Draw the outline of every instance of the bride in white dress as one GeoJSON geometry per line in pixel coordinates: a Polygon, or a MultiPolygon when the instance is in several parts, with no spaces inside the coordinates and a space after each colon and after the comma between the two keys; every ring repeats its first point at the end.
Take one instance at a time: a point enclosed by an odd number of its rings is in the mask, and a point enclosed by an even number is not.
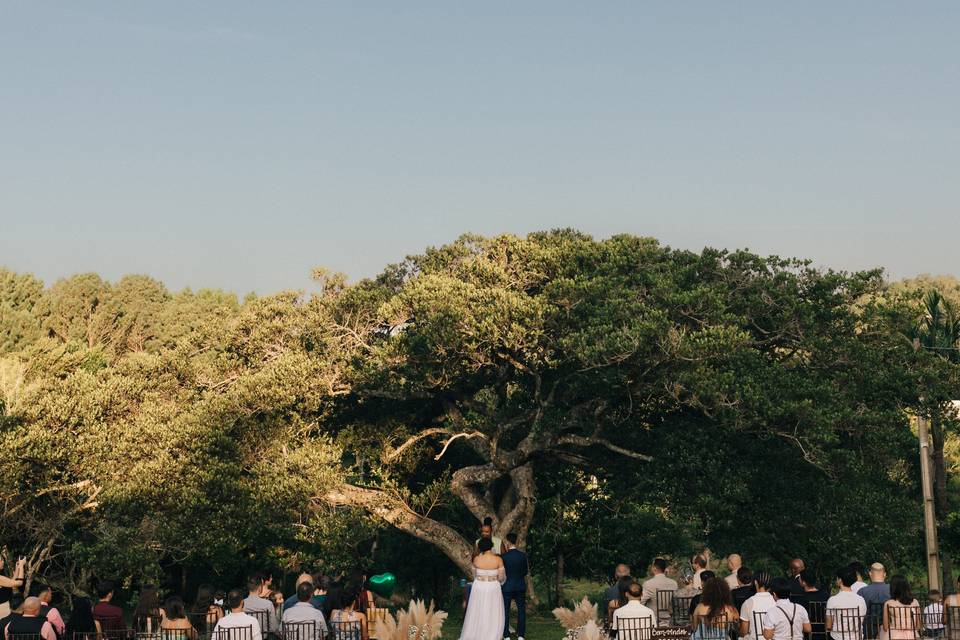
{"type": "Polygon", "coordinates": [[[492,552],[492,540],[483,537],[478,543],[479,554],[473,559],[474,579],[470,590],[467,608],[461,633],[460,640],[501,640],[504,627],[504,604],[501,587],[506,578],[502,559],[492,552]]]}

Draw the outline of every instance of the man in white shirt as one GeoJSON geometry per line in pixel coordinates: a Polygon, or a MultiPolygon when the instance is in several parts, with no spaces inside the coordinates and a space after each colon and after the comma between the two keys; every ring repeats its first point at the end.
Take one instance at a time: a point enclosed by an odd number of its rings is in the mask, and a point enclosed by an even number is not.
{"type": "Polygon", "coordinates": [[[212,640],[262,640],[263,637],[259,623],[254,617],[244,612],[244,593],[238,589],[233,589],[227,594],[226,603],[230,612],[217,622],[211,635],[212,640]],[[251,637],[247,637],[245,631],[239,631],[234,634],[228,630],[235,629],[247,629],[251,629],[251,637]]]}
{"type": "Polygon", "coordinates": [[[727,564],[730,574],[724,578],[731,590],[735,589],[741,586],[738,581],[737,574],[742,565],[742,557],[738,554],[734,553],[729,555],[727,559],[727,564]]]}
{"type": "Polygon", "coordinates": [[[656,615],[654,611],[641,603],[644,590],[638,582],[632,582],[626,592],[627,603],[614,611],[612,618],[612,628],[617,630],[617,640],[639,640],[650,637],[651,631],[656,625],[656,615]]]}
{"type": "Polygon", "coordinates": [[[693,578],[692,585],[695,589],[702,591],[702,581],[701,574],[706,570],[707,564],[706,558],[702,555],[698,554],[691,559],[691,565],[695,573],[693,578]]]}
{"type": "Polygon", "coordinates": [[[762,616],[763,637],[767,640],[802,640],[804,633],[812,634],[812,626],[809,619],[808,613],[804,607],[791,602],[789,598],[792,586],[790,580],[786,578],[777,578],[772,581],[771,590],[775,599],[775,605],[762,616]]]}
{"type": "MultiPolygon", "coordinates": [[[[656,558],[653,562],[651,569],[652,577],[646,580],[642,586],[642,594],[640,600],[640,604],[645,604],[649,603],[654,610],[659,610],[658,595],[658,591],[670,591],[674,592],[678,589],[678,585],[676,581],[666,576],[667,562],[661,558],[656,558]]],[[[670,610],[658,611],[659,617],[661,623],[668,623],[672,613],[671,609],[670,610]]]]}
{"type": "Polygon", "coordinates": [[[739,633],[741,640],[755,640],[761,636],[761,630],[754,628],[755,613],[765,613],[775,606],[775,601],[772,594],[768,592],[771,576],[765,571],[754,572],[754,586],[757,592],[745,601],[740,610],[740,616],[739,633]]]}
{"type": "Polygon", "coordinates": [[[837,583],[840,590],[837,594],[828,599],[826,605],[826,628],[834,640],[860,640],[863,619],[866,614],[867,608],[864,599],[852,591],[852,586],[856,581],[856,573],[852,567],[848,566],[839,570],[837,574],[837,583]]]}
{"type": "Polygon", "coordinates": [[[865,567],[862,563],[855,561],[850,564],[850,567],[855,571],[856,579],[853,585],[850,586],[853,593],[858,593],[863,588],[868,585],[863,581],[863,577],[867,574],[865,567]]]}
{"type": "Polygon", "coordinates": [[[289,640],[314,640],[314,638],[327,636],[327,625],[322,611],[316,608],[311,601],[315,590],[312,582],[303,582],[297,588],[297,603],[284,611],[282,618],[284,626],[291,624],[290,628],[301,632],[291,634],[285,629],[285,637],[289,640]],[[302,633],[301,627],[310,627],[301,623],[313,623],[313,632],[302,633]]]}

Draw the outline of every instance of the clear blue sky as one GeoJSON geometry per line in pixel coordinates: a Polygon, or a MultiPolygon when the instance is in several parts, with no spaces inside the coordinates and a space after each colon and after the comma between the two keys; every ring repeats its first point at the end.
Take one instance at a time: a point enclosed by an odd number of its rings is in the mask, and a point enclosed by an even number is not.
{"type": "Polygon", "coordinates": [[[373,274],[383,265],[470,231],[489,234],[572,226],[601,237],[621,232],[655,236],[671,246],[699,249],[706,245],[813,258],[816,263],[846,269],[885,266],[894,278],[923,272],[960,273],[960,2],[260,2],[40,2],[25,0],[0,4],[0,264],[51,280],[75,272],[94,270],[113,280],[125,273],[148,273],[176,288],[209,286],[260,292],[308,286],[310,268],[320,264],[358,277],[373,274]]]}

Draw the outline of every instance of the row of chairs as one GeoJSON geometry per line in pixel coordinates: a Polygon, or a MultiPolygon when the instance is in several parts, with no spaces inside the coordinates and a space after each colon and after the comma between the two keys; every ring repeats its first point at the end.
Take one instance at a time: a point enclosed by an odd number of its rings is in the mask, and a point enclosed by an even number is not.
{"type": "MultiPolygon", "coordinates": [[[[362,640],[362,630],[360,621],[345,621],[327,622],[326,629],[311,621],[294,623],[286,622],[281,624],[279,629],[255,634],[253,626],[221,628],[214,633],[212,625],[208,632],[202,633],[196,630],[185,630],[160,629],[152,631],[114,630],[85,633],[77,632],[68,640],[362,640]]],[[[10,634],[7,640],[42,640],[38,634],[10,634]]]]}

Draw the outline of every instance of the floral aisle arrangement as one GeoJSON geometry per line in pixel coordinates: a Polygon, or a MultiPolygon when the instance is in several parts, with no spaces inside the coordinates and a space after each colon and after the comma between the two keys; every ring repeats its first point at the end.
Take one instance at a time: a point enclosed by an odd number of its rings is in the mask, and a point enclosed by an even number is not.
{"type": "Polygon", "coordinates": [[[398,610],[396,617],[388,614],[382,619],[377,619],[374,623],[374,636],[381,640],[438,640],[441,636],[442,626],[448,615],[445,611],[435,609],[434,601],[430,601],[429,609],[422,600],[415,600],[410,602],[407,610],[398,610]]]}
{"type": "Polygon", "coordinates": [[[598,606],[592,603],[585,597],[572,609],[561,607],[554,609],[552,613],[566,630],[565,640],[601,640],[606,637],[597,617],[598,606]]]}

